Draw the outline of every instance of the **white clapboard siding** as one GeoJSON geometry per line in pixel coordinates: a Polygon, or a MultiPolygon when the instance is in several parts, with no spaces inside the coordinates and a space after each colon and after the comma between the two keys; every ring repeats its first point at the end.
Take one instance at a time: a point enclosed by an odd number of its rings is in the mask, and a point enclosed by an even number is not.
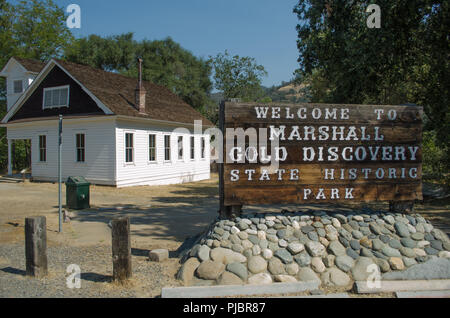
{"type": "Polygon", "coordinates": [[[21,80],[23,87],[23,92],[27,89],[34,79],[36,75],[29,73],[25,72],[23,68],[17,63],[11,63],[8,70],[5,71],[8,73],[6,80],[7,105],[7,111],[9,111],[23,93],[14,93],[14,81],[21,80]]]}
{"type": "MultiPolygon", "coordinates": [[[[62,172],[63,180],[70,176],[83,176],[89,181],[96,184],[115,185],[115,125],[113,120],[109,119],[99,120],[79,119],[75,120],[63,120],[62,172]],[[76,133],[85,133],[86,160],[83,164],[76,161],[76,133]]],[[[38,121],[30,123],[9,125],[7,129],[8,139],[32,139],[32,175],[35,180],[49,181],[53,181],[57,180],[58,144],[58,120],[51,121],[38,121]],[[47,162],[39,162],[39,135],[46,135],[47,141],[47,162]]]]}
{"type": "Polygon", "coordinates": [[[146,124],[134,122],[118,121],[116,130],[117,184],[118,187],[141,185],[155,185],[174,184],[210,179],[210,153],[209,136],[205,136],[205,142],[206,146],[204,159],[200,159],[200,137],[204,135],[199,134],[195,135],[195,160],[190,160],[190,137],[194,134],[190,132],[178,133],[173,131],[175,127],[171,127],[153,124],[146,124]],[[125,133],[134,133],[134,163],[126,163],[125,156],[125,133]],[[156,162],[149,162],[149,134],[156,134],[156,162]],[[171,159],[168,163],[164,159],[164,135],[171,135],[171,159]],[[178,160],[178,136],[183,136],[184,150],[184,160],[178,160]]]}

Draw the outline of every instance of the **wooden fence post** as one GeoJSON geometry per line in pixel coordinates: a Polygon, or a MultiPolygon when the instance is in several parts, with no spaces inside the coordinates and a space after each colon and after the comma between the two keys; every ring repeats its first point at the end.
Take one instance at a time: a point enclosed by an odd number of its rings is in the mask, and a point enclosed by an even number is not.
{"type": "Polygon", "coordinates": [[[122,282],[132,277],[131,251],[130,228],[130,221],[129,217],[124,217],[122,218],[116,218],[112,220],[112,246],[113,268],[113,280],[122,282]]]}
{"type": "Polygon", "coordinates": [[[46,217],[40,216],[42,217],[31,217],[25,219],[25,244],[26,266],[26,274],[29,276],[33,276],[38,278],[46,276],[48,273],[47,250],[46,221],[46,217]]]}

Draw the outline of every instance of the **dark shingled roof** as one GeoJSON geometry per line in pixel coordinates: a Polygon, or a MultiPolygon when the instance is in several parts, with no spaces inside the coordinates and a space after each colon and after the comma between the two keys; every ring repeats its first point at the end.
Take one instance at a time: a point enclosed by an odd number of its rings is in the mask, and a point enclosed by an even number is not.
{"type": "Polygon", "coordinates": [[[32,72],[39,73],[43,68],[47,64],[38,60],[21,58],[19,57],[12,57],[16,60],[29,71],[32,72]]]}
{"type": "Polygon", "coordinates": [[[89,66],[81,65],[61,60],[55,60],[90,91],[105,105],[116,115],[121,115],[176,122],[194,124],[194,120],[202,120],[204,125],[213,126],[213,124],[175,94],[165,87],[144,81],[143,84],[147,91],[146,98],[146,113],[142,115],[135,107],[135,91],[138,81],[134,78],[93,68],[89,66]]]}
{"type": "MultiPolygon", "coordinates": [[[[59,64],[92,93],[107,107],[116,115],[120,115],[151,119],[183,123],[194,124],[194,120],[202,120],[203,126],[215,126],[211,122],[192,107],[183,101],[182,99],[165,87],[148,82],[143,81],[143,85],[147,91],[146,98],[146,114],[140,113],[135,107],[135,91],[138,82],[137,79],[114,73],[108,72],[84,65],[77,64],[57,59],[54,60],[59,64]]],[[[40,61],[13,57],[26,68],[31,71],[39,72],[46,65],[40,61]]]]}

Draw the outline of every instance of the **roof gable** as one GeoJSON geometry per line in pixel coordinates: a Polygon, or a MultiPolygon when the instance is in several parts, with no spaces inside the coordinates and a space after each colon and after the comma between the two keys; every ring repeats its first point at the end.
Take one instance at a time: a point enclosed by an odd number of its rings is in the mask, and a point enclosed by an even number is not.
{"type": "Polygon", "coordinates": [[[119,115],[182,123],[193,124],[195,120],[202,120],[203,124],[207,126],[212,126],[214,125],[191,106],[186,103],[178,96],[165,87],[145,81],[142,83],[147,91],[146,100],[146,111],[144,114],[139,112],[135,107],[135,90],[137,86],[137,79],[114,73],[108,72],[83,65],[57,60],[57,62],[82,83],[111,110],[114,114],[119,115]]]}
{"type": "Polygon", "coordinates": [[[43,68],[36,79],[28,89],[11,109],[2,121],[2,123],[7,123],[11,119],[38,87],[42,81],[46,78],[55,65],[62,70],[76,82],[97,104],[106,114],[111,114],[163,121],[167,121],[179,123],[193,124],[195,120],[201,120],[205,126],[213,126],[213,124],[175,94],[165,87],[148,82],[142,82],[147,91],[146,100],[146,113],[140,113],[135,107],[135,91],[137,84],[137,80],[133,78],[114,73],[108,72],[90,67],[61,60],[53,59],[43,68]]]}
{"type": "Polygon", "coordinates": [[[101,108],[99,108],[96,102],[85,92],[81,86],[77,83],[59,67],[55,65],[24,102],[14,115],[11,117],[10,121],[47,117],[55,117],[59,115],[67,116],[76,115],[105,115],[101,108]],[[44,90],[48,88],[59,87],[69,86],[69,107],[54,108],[48,109],[43,109],[44,90]]]}
{"type": "Polygon", "coordinates": [[[8,75],[8,70],[15,64],[22,69],[23,72],[34,73],[38,73],[45,67],[45,63],[42,62],[37,60],[20,58],[18,57],[11,57],[0,72],[0,76],[5,77],[8,75]]]}

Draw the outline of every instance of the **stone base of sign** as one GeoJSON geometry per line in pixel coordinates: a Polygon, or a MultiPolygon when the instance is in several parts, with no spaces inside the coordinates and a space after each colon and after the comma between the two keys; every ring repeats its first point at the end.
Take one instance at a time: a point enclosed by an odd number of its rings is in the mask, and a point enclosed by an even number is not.
{"type": "Polygon", "coordinates": [[[185,286],[214,285],[268,285],[279,282],[284,283],[316,281],[324,288],[330,287],[350,291],[355,281],[374,281],[388,279],[389,275],[405,272],[406,277],[422,271],[422,267],[427,268],[427,272],[439,273],[439,277],[433,277],[429,279],[450,279],[450,238],[418,214],[406,214],[366,210],[349,213],[331,213],[312,211],[308,213],[284,211],[278,214],[244,214],[233,219],[216,219],[205,232],[189,240],[189,244],[183,244],[183,249],[179,255],[183,264],[180,270],[185,286]]]}

